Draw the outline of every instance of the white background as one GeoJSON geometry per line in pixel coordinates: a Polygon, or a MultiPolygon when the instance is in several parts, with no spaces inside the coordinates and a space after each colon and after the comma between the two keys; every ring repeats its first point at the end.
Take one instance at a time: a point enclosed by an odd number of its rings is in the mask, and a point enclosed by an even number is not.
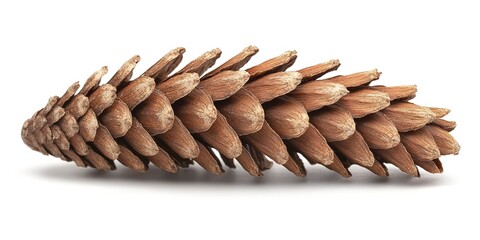
{"type": "Polygon", "coordinates": [[[478,7],[467,1],[403,1],[394,3],[389,1],[324,1],[246,1],[228,2],[140,1],[103,3],[99,1],[45,1],[1,1],[0,6],[0,62],[2,77],[1,151],[0,194],[0,239],[86,239],[103,237],[107,239],[176,238],[197,238],[270,239],[275,237],[320,239],[367,237],[371,239],[432,239],[439,237],[462,239],[478,239],[479,197],[478,121],[474,114],[478,109],[479,56],[478,7]],[[62,94],[73,81],[82,81],[102,65],[109,65],[111,73],[135,53],[143,56],[136,73],[140,73],[170,49],[180,46],[188,48],[184,59],[193,59],[205,51],[218,47],[223,49],[223,61],[251,43],[261,49],[247,67],[291,49],[297,50],[299,57],[294,69],[335,58],[343,62],[339,72],[343,74],[376,68],[384,72],[379,85],[417,84],[419,91],[416,103],[453,109],[448,118],[457,121],[458,127],[453,133],[463,147],[459,156],[443,158],[445,173],[441,175],[429,175],[422,171],[422,179],[413,179],[391,168],[391,178],[379,178],[360,168],[352,168],[355,177],[345,180],[319,166],[309,169],[309,177],[297,178],[278,166],[258,180],[241,171],[230,171],[220,177],[212,176],[198,168],[188,169],[177,175],[169,175],[155,168],[145,175],[121,167],[118,171],[104,174],[91,169],[81,169],[35,152],[24,146],[20,138],[20,129],[23,121],[44,104],[49,96],[62,94]]]}

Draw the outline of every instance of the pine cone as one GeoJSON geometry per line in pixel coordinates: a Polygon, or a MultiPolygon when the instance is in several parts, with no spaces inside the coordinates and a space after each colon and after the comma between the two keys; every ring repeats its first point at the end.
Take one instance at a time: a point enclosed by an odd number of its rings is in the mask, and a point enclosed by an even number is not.
{"type": "Polygon", "coordinates": [[[115,159],[125,166],[141,172],[147,171],[150,163],[168,172],[175,172],[196,162],[207,171],[216,174],[224,172],[222,164],[234,169],[236,160],[250,175],[259,176],[273,165],[272,160],[299,176],[307,174],[301,155],[311,164],[321,164],[345,177],[350,177],[349,166],[356,163],[381,176],[388,176],[384,163],[391,163],[406,173],[419,177],[418,166],[433,174],[443,172],[440,155],[458,154],[460,147],[450,133],[457,123],[441,119],[449,113],[449,109],[418,106],[408,101],[416,95],[416,86],[370,86],[371,82],[378,79],[381,73],[374,70],[316,80],[341,66],[338,60],[332,60],[296,71],[285,71],[296,61],[296,51],[289,51],[244,71],[240,70],[259,50],[251,45],[214,70],[204,74],[222,54],[218,48],[205,53],[175,73],[171,74],[181,61],[185,48],[173,49],[137,78],[131,81],[133,70],[141,57],[135,56],[127,61],[106,84],[100,85],[100,80],[107,72],[107,67],[103,67],[88,78],[81,89],[78,82],[73,84],[62,97],[52,97],[45,106],[24,123],[21,135],[25,144],[36,151],[68,161],[72,161],[78,166],[109,170],[115,170],[115,159]]]}

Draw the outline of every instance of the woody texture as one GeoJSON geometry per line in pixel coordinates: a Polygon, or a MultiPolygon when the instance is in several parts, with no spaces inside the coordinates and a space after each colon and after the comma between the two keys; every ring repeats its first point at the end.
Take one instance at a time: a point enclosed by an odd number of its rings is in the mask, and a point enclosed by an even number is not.
{"type": "Polygon", "coordinates": [[[24,123],[21,133],[24,143],[33,150],[71,162],[80,167],[89,167],[101,170],[115,170],[117,162],[142,173],[154,166],[173,174],[196,163],[212,174],[223,174],[225,168],[235,168],[239,166],[251,175],[260,176],[275,164],[281,165],[297,176],[306,176],[305,164],[321,165],[345,177],[351,177],[349,167],[355,163],[380,176],[389,176],[385,164],[390,164],[411,175],[419,177],[418,166],[431,173],[442,173],[441,155],[458,154],[460,147],[450,133],[456,126],[455,122],[442,119],[449,113],[449,109],[420,106],[411,102],[417,91],[416,86],[386,86],[371,84],[382,75],[376,69],[347,75],[339,75],[327,78],[322,76],[335,70],[341,65],[337,59],[296,70],[289,70],[297,58],[296,51],[289,51],[247,69],[240,70],[258,51],[257,47],[249,46],[213,70],[208,71],[222,54],[218,48],[208,51],[179,70],[175,70],[182,60],[185,48],[174,48],[138,77],[132,77],[134,68],[140,60],[139,56],[131,57],[105,84],[100,81],[107,73],[107,67],[102,67],[91,75],[81,87],[77,81],[60,97],[51,97],[45,106],[24,123]]]}

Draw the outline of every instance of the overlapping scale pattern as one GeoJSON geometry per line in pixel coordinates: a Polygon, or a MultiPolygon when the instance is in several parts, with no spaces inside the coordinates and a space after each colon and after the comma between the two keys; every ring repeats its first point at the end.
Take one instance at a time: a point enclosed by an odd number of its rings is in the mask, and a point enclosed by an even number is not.
{"type": "Polygon", "coordinates": [[[78,82],[69,87],[63,96],[50,98],[46,106],[35,113],[22,127],[22,140],[33,150],[75,163],[78,167],[90,167],[102,170],[114,170],[116,161],[136,171],[145,172],[152,165],[172,173],[196,163],[209,172],[219,174],[224,173],[224,166],[235,168],[237,163],[252,176],[260,176],[275,163],[281,165],[298,176],[306,175],[305,160],[312,164],[321,165],[346,177],[350,177],[349,166],[357,164],[380,176],[388,176],[387,162],[414,176],[419,176],[418,166],[431,173],[443,172],[440,155],[458,154],[460,147],[450,133],[456,126],[455,122],[442,119],[449,113],[448,109],[419,106],[411,102],[417,91],[415,86],[377,86],[370,84],[382,75],[376,69],[347,75],[321,78],[340,67],[340,61],[332,60],[295,71],[289,70],[297,58],[296,51],[289,51],[245,70],[240,69],[259,51],[255,46],[249,46],[217,68],[206,73],[221,55],[219,48],[209,51],[174,72],[182,60],[185,49],[177,48],[169,52],[145,72],[132,80],[133,71],[141,57],[135,56],[125,62],[109,81],[101,85],[101,79],[107,74],[107,67],[102,67],[88,78],[81,89],[78,82]]]}

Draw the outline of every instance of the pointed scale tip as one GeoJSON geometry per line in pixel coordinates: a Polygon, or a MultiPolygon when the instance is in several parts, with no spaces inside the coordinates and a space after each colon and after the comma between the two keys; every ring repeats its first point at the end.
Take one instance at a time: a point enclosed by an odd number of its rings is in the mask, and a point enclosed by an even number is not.
{"type": "Polygon", "coordinates": [[[317,110],[325,106],[331,105],[337,102],[343,97],[349,93],[349,92],[342,84],[320,81],[311,81],[300,85],[291,92],[288,95],[294,98],[302,104],[308,112],[312,111],[317,110]]]}
{"type": "Polygon", "coordinates": [[[392,102],[391,105],[381,111],[395,124],[395,126],[399,132],[407,132],[419,129],[431,122],[435,119],[435,115],[430,109],[425,107],[419,106],[415,104],[407,102],[392,102]]]}
{"type": "Polygon", "coordinates": [[[309,126],[305,133],[300,136],[300,137],[287,140],[288,143],[292,145],[295,149],[311,161],[324,165],[328,165],[333,163],[334,159],[334,154],[332,149],[330,148],[325,139],[318,131],[313,124],[309,124],[309,126]]]}
{"type": "Polygon", "coordinates": [[[244,49],[239,53],[215,69],[206,74],[202,77],[202,80],[205,79],[209,78],[221,72],[229,70],[236,71],[243,67],[259,50],[257,47],[253,46],[249,46],[244,49]]]}
{"type": "Polygon", "coordinates": [[[66,112],[62,118],[60,119],[58,123],[67,138],[71,138],[72,137],[77,133],[79,132],[79,125],[77,121],[70,113],[66,112]]]}
{"type": "Polygon", "coordinates": [[[250,146],[250,154],[258,166],[261,171],[263,171],[271,169],[274,164],[275,163],[267,159],[267,157],[262,153],[258,151],[253,147],[250,146]]]}
{"type": "MultiPolygon", "coordinates": [[[[46,116],[46,124],[50,126],[55,123],[59,121],[65,114],[67,110],[61,107],[57,106],[55,106],[46,116]]],[[[78,118],[78,113],[77,111],[73,111],[75,112],[71,114],[75,117],[73,118],[78,118]]],[[[87,106],[84,110],[88,109],[88,99],[82,95],[87,101],[87,106]]]]}
{"type": "Polygon", "coordinates": [[[150,96],[150,95],[154,90],[156,85],[154,79],[146,76],[142,76],[130,82],[118,92],[117,97],[121,99],[122,101],[126,103],[130,110],[131,110],[150,96]]]}
{"type": "Polygon", "coordinates": [[[262,128],[258,131],[254,133],[246,135],[241,138],[250,145],[261,153],[266,155],[279,164],[283,164],[288,161],[289,156],[287,148],[280,137],[270,126],[265,120],[262,128]]]}
{"type": "Polygon", "coordinates": [[[247,83],[244,88],[246,89],[256,96],[261,103],[269,101],[275,98],[286,94],[290,92],[296,88],[300,82],[302,77],[300,73],[296,72],[279,72],[267,75],[255,81],[247,83]]]}
{"type": "MultiPolygon", "coordinates": [[[[84,95],[80,94],[76,95],[70,99],[68,103],[65,106],[65,110],[72,114],[76,119],[80,118],[82,116],[87,112],[90,107],[90,103],[88,98],[84,95]]],[[[48,119],[48,114],[47,117],[48,119]]]]}
{"type": "Polygon", "coordinates": [[[264,110],[261,104],[255,96],[244,88],[242,88],[236,93],[230,97],[222,101],[216,102],[216,106],[220,112],[224,115],[231,127],[241,136],[253,133],[259,131],[262,127],[265,119],[264,110]]]}
{"type": "Polygon", "coordinates": [[[214,65],[217,59],[221,56],[222,52],[219,48],[216,48],[212,50],[207,52],[206,52],[194,60],[189,63],[182,69],[173,75],[176,75],[184,73],[196,73],[200,76],[207,70],[214,65]]]}
{"type": "Polygon", "coordinates": [[[136,171],[144,173],[148,170],[148,166],[144,164],[140,158],[129,149],[126,146],[120,145],[120,153],[117,158],[120,163],[136,171]]]}
{"type": "Polygon", "coordinates": [[[74,83],[66,90],[66,91],[58,100],[55,104],[55,106],[64,106],[64,104],[74,96],[77,91],[80,87],[80,85],[78,81],[74,83]]]}
{"type": "Polygon", "coordinates": [[[156,85],[156,88],[164,94],[170,102],[172,104],[179,99],[184,97],[189,94],[192,90],[196,88],[200,82],[199,74],[195,73],[183,73],[170,78],[156,85]]]}
{"type": "MultiPolygon", "coordinates": [[[[90,142],[94,140],[96,133],[97,129],[99,126],[98,120],[96,116],[94,111],[90,108],[83,116],[79,118],[78,122],[79,128],[79,132],[85,140],[85,141],[90,142]]],[[[129,130],[125,128],[118,132],[112,131],[110,132],[115,135],[119,133],[119,132],[124,133],[129,130]]],[[[106,124],[107,128],[111,128],[113,127],[106,124]]],[[[119,134],[123,136],[125,134],[119,134]]],[[[127,108],[127,106],[124,107],[127,108]]]]}
{"type": "Polygon", "coordinates": [[[340,152],[347,160],[353,163],[366,167],[370,167],[374,164],[375,160],[373,154],[368,147],[368,146],[359,132],[355,131],[352,136],[345,140],[330,143],[336,151],[340,152]]]}
{"type": "Polygon", "coordinates": [[[250,68],[246,70],[251,76],[249,81],[255,81],[255,80],[272,73],[278,72],[282,72],[289,68],[295,61],[297,57],[296,51],[287,51],[280,55],[268,60],[250,68]]]}
{"type": "Polygon", "coordinates": [[[444,117],[450,113],[452,111],[449,109],[445,108],[429,107],[429,108],[434,114],[436,119],[439,119],[444,117]]]}
{"type": "Polygon", "coordinates": [[[385,177],[389,176],[389,173],[387,167],[382,163],[376,160],[374,160],[373,165],[364,167],[366,168],[376,175],[381,177],[385,177]]]}
{"type": "Polygon", "coordinates": [[[168,146],[171,150],[177,154],[182,158],[194,158],[198,157],[199,153],[199,148],[195,141],[193,137],[178,117],[175,117],[174,122],[171,128],[164,133],[156,135],[155,137],[168,146]]]}
{"type": "Polygon", "coordinates": [[[202,140],[212,147],[216,149],[222,154],[228,158],[233,158],[237,157],[241,154],[242,150],[242,144],[239,137],[236,133],[228,123],[226,119],[221,113],[217,113],[217,118],[208,130],[203,132],[198,133],[202,140]]]}
{"type": "Polygon", "coordinates": [[[400,140],[400,136],[392,121],[390,121],[382,112],[378,112],[366,116],[357,120],[356,123],[356,129],[360,132],[370,148],[375,149],[388,149],[393,147],[399,144],[400,140]]]}
{"type": "Polygon", "coordinates": [[[131,77],[133,73],[133,71],[136,65],[140,60],[140,56],[136,55],[135,55],[124,63],[120,68],[114,75],[107,83],[115,87],[116,87],[129,80],[130,80],[131,77]]]}
{"type": "Polygon", "coordinates": [[[288,160],[283,166],[293,173],[297,176],[301,177],[305,177],[307,173],[307,172],[304,165],[302,161],[297,154],[293,152],[289,152],[290,156],[288,160]]]}
{"type": "Polygon", "coordinates": [[[155,89],[150,96],[136,107],[133,113],[138,120],[142,125],[151,135],[155,135],[163,133],[170,129],[173,125],[174,119],[174,113],[171,105],[169,101],[163,93],[157,89],[155,89]]]}
{"type": "Polygon", "coordinates": [[[304,134],[309,126],[309,118],[307,113],[303,106],[298,102],[294,99],[289,97],[281,97],[264,104],[265,116],[266,119],[269,123],[272,128],[281,138],[286,139],[296,138],[304,134]]]}
{"type": "Polygon", "coordinates": [[[193,160],[196,162],[203,168],[207,171],[213,174],[217,175],[221,175],[224,171],[219,164],[219,162],[215,155],[211,154],[207,148],[201,142],[197,141],[196,140],[198,147],[199,145],[200,152],[199,156],[193,160]]]}
{"type": "Polygon", "coordinates": [[[404,172],[410,174],[414,176],[419,176],[418,171],[412,158],[403,144],[400,143],[396,146],[392,148],[388,149],[380,149],[374,150],[375,155],[379,157],[383,161],[390,163],[394,165],[404,172]]]}
{"type": "Polygon", "coordinates": [[[328,142],[332,142],[345,140],[354,134],[356,127],[354,120],[351,114],[346,110],[340,107],[335,105],[331,105],[310,113],[310,121],[318,130],[325,138],[328,142]]]}
{"type": "Polygon", "coordinates": [[[89,151],[89,153],[83,157],[85,158],[83,159],[87,160],[87,162],[92,164],[96,169],[106,171],[115,170],[116,168],[113,162],[108,160],[104,158],[99,154],[94,151],[89,151]]]}
{"type": "Polygon", "coordinates": [[[115,100],[117,97],[117,89],[109,84],[106,84],[99,87],[91,93],[88,97],[90,105],[90,108],[94,111],[97,116],[101,114],[105,109],[112,105],[115,100]]]}
{"type": "Polygon", "coordinates": [[[173,107],[175,115],[179,118],[188,130],[193,133],[208,131],[217,118],[217,110],[212,99],[208,93],[204,90],[200,88],[195,88],[192,92],[183,98],[175,102],[172,107],[173,107]]]}
{"type": "Polygon", "coordinates": [[[388,94],[389,97],[391,101],[400,99],[402,100],[406,100],[413,99],[416,95],[417,90],[417,86],[415,85],[408,85],[404,86],[391,86],[387,87],[383,86],[373,86],[370,88],[387,94],[388,94]]]}
{"type": "Polygon", "coordinates": [[[413,158],[422,161],[428,161],[439,158],[441,154],[439,149],[432,134],[425,128],[422,128],[417,130],[404,133],[401,133],[401,141],[413,158]]]}
{"type": "Polygon", "coordinates": [[[174,161],[164,149],[162,149],[166,146],[162,146],[159,148],[159,152],[155,155],[146,157],[147,160],[157,167],[167,172],[171,173],[175,173],[179,170],[177,166],[174,161]]]}
{"type": "Polygon", "coordinates": [[[379,79],[379,78],[381,74],[377,69],[373,69],[373,70],[362,72],[355,73],[348,75],[342,75],[333,77],[323,80],[324,81],[332,82],[341,84],[348,88],[362,86],[360,85],[365,85],[371,82],[372,81],[379,79]]]}
{"type": "Polygon", "coordinates": [[[460,150],[460,146],[458,143],[450,133],[440,127],[433,125],[428,125],[424,127],[431,135],[432,135],[439,150],[441,155],[449,155],[451,154],[456,155],[458,154],[460,150]]]}
{"type": "Polygon", "coordinates": [[[336,59],[325,62],[298,70],[302,75],[303,76],[302,81],[302,82],[314,80],[319,78],[327,73],[332,71],[337,70],[340,65],[340,61],[336,59]]]}
{"type": "MultiPolygon", "coordinates": [[[[112,160],[116,159],[120,153],[120,148],[118,144],[115,140],[110,133],[107,128],[102,125],[99,125],[93,144],[98,150],[100,152],[106,157],[112,160]]],[[[80,138],[81,138],[81,135],[77,134],[80,138]]],[[[83,142],[83,137],[82,140],[83,142]]]]}
{"type": "Polygon", "coordinates": [[[155,155],[159,152],[159,148],[149,133],[145,129],[139,121],[134,117],[132,119],[132,125],[125,135],[121,139],[125,140],[130,147],[143,156],[151,156],[155,155]]]}
{"type": "Polygon", "coordinates": [[[242,152],[239,156],[235,158],[240,164],[244,170],[248,172],[250,175],[255,176],[261,176],[263,175],[255,161],[252,157],[248,151],[245,147],[242,147],[242,152]]]}
{"type": "Polygon", "coordinates": [[[368,89],[362,89],[350,93],[339,100],[337,104],[342,107],[346,109],[351,113],[354,118],[361,118],[369,114],[377,112],[389,106],[390,104],[390,99],[387,94],[379,91],[368,89]]]}
{"type": "Polygon", "coordinates": [[[456,122],[454,121],[449,121],[442,119],[435,119],[432,123],[432,124],[441,128],[449,132],[454,130],[456,127],[456,122]]]}
{"type": "Polygon", "coordinates": [[[324,166],[331,170],[339,174],[343,177],[346,178],[350,178],[352,175],[350,171],[348,169],[334,153],[333,163],[324,166]]]}
{"type": "Polygon", "coordinates": [[[145,76],[154,78],[157,83],[163,82],[174,69],[179,65],[182,60],[185,49],[180,47],[170,51],[159,60],[142,74],[141,76],[145,76]]]}
{"type": "Polygon", "coordinates": [[[93,91],[97,89],[100,83],[101,79],[108,71],[108,68],[109,67],[105,66],[95,72],[88,78],[83,86],[79,92],[79,94],[88,95],[93,91]]]}
{"type": "Polygon", "coordinates": [[[248,80],[250,75],[245,71],[232,71],[228,70],[219,73],[215,75],[200,82],[199,87],[203,88],[212,98],[214,101],[221,100],[225,99],[236,93],[248,80]]]}
{"type": "Polygon", "coordinates": [[[121,137],[125,135],[132,125],[132,115],[127,105],[123,101],[116,99],[111,106],[106,109],[102,113],[99,118],[100,122],[105,126],[112,135],[112,136],[116,138],[121,137]]]}
{"type": "Polygon", "coordinates": [[[435,159],[431,161],[424,161],[414,160],[415,164],[417,165],[429,173],[438,174],[443,172],[443,167],[441,162],[439,159],[435,159]]]}

